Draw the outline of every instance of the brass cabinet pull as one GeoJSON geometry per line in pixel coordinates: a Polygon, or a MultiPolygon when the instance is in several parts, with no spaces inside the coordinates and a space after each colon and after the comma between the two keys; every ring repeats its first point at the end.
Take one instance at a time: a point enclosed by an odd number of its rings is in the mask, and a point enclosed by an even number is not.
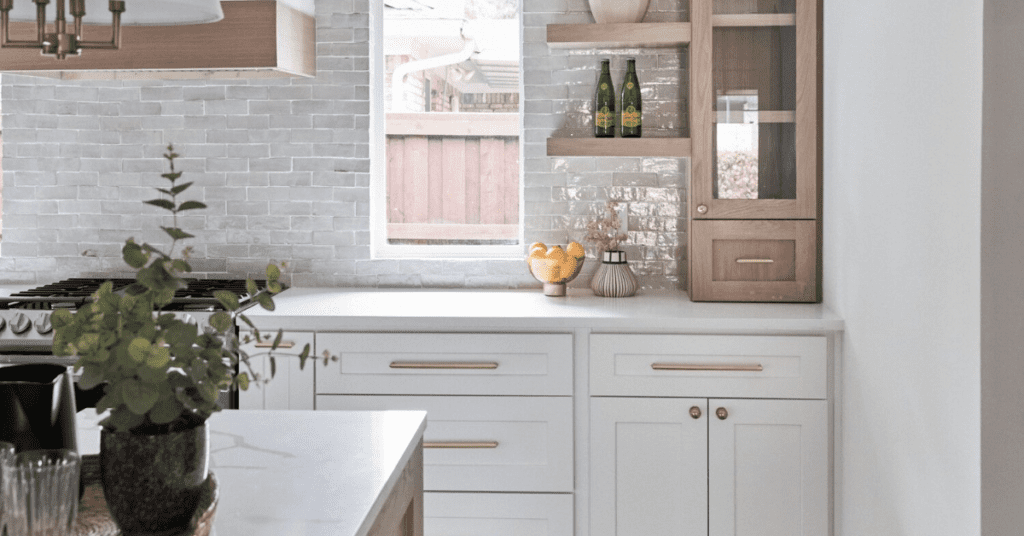
{"type": "Polygon", "coordinates": [[[716,416],[721,420],[726,420],[728,416],[728,411],[723,407],[719,407],[716,411],[716,416]]]}
{"type": "Polygon", "coordinates": [[[698,419],[700,418],[702,414],[701,410],[698,406],[694,406],[690,408],[689,412],[690,416],[694,419],[698,419]]]}
{"type": "Polygon", "coordinates": [[[655,370],[672,370],[695,371],[741,371],[760,372],[764,370],[761,364],[689,364],[663,363],[654,363],[650,366],[655,370]]]}
{"type": "Polygon", "coordinates": [[[498,363],[492,362],[408,362],[396,361],[390,363],[390,368],[397,369],[494,369],[498,368],[498,363]]]}
{"type": "Polygon", "coordinates": [[[499,443],[495,441],[423,441],[423,448],[458,448],[463,449],[470,448],[474,449],[493,448],[497,448],[499,443]]]}
{"type": "Polygon", "coordinates": [[[738,258],[735,263],[746,264],[768,264],[775,263],[773,259],[748,258],[747,258],[738,258]]]}
{"type": "MultiPolygon", "coordinates": [[[[295,346],[295,341],[281,341],[278,345],[277,349],[289,349],[295,346]]],[[[263,342],[256,342],[254,346],[257,348],[273,348],[273,341],[265,341],[263,342]]]]}

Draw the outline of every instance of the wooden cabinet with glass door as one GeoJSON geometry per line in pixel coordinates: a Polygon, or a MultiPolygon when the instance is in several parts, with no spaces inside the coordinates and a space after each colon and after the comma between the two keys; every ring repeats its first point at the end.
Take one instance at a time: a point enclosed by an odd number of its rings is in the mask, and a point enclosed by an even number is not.
{"type": "Polygon", "coordinates": [[[819,130],[819,0],[692,0],[691,80],[692,116],[692,194],[690,198],[690,295],[696,301],[819,301],[820,157],[819,130]]]}

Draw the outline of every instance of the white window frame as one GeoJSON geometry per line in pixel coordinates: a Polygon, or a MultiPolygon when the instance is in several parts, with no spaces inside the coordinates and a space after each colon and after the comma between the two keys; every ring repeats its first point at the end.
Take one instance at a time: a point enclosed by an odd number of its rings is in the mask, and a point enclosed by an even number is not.
{"type": "MultiPolygon", "coordinates": [[[[371,258],[464,259],[468,258],[495,259],[522,258],[524,247],[524,226],[525,212],[524,170],[525,140],[524,118],[523,53],[520,46],[519,121],[519,200],[518,243],[514,245],[400,245],[387,243],[387,189],[386,172],[387,166],[384,85],[385,70],[383,48],[384,2],[371,1],[369,17],[370,33],[369,39],[370,71],[370,240],[371,258]]],[[[522,2],[520,2],[519,27],[519,40],[523,42],[522,2]]]]}

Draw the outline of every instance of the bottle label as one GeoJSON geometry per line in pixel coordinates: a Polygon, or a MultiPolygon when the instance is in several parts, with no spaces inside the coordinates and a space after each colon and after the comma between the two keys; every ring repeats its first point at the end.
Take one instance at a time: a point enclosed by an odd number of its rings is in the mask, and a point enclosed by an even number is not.
{"type": "Polygon", "coordinates": [[[595,123],[598,128],[609,128],[613,126],[613,120],[612,113],[608,106],[604,106],[597,111],[595,119],[595,123]]]}
{"type": "Polygon", "coordinates": [[[622,126],[625,127],[633,128],[641,126],[641,111],[636,109],[634,106],[629,106],[622,112],[622,126]]]}
{"type": "Polygon", "coordinates": [[[600,88],[602,90],[607,90],[608,88],[608,87],[607,83],[601,83],[600,88]]]}
{"type": "Polygon", "coordinates": [[[634,88],[634,84],[631,82],[627,82],[626,84],[626,88],[628,89],[632,89],[634,88]]]}

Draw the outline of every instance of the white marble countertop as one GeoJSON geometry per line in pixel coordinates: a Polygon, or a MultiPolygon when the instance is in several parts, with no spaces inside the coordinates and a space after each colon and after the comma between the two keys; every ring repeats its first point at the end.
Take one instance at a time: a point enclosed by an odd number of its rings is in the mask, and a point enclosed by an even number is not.
{"type": "MultiPolygon", "coordinates": [[[[211,445],[211,469],[218,478],[220,494],[214,525],[215,536],[278,536],[287,534],[345,536],[365,536],[422,437],[426,424],[426,411],[304,411],[226,410],[215,414],[208,421],[211,445]]],[[[99,419],[91,409],[79,413],[78,443],[81,454],[99,453],[99,419]]]]}
{"type": "Polygon", "coordinates": [[[821,304],[706,303],[692,302],[685,292],[674,290],[649,290],[627,298],[604,298],[595,296],[589,289],[570,289],[566,297],[547,297],[539,290],[460,290],[325,288],[291,288],[275,297],[276,309],[271,313],[256,306],[245,313],[259,328],[316,331],[564,329],[580,327],[602,330],[658,331],[662,330],[716,332],[774,331],[787,332],[818,331],[839,331],[843,329],[843,320],[821,304]]]}

